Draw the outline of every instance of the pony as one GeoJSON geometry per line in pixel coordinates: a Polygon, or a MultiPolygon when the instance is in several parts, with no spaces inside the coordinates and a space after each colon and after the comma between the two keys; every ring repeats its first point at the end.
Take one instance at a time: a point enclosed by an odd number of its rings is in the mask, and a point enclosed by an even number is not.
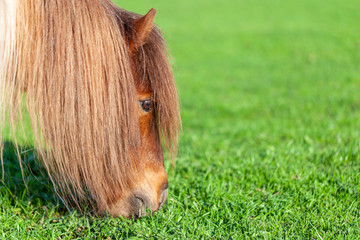
{"type": "Polygon", "coordinates": [[[25,105],[30,119],[33,138],[38,157],[46,170],[57,194],[67,206],[76,208],[83,212],[85,203],[90,203],[91,210],[97,214],[106,214],[128,218],[144,216],[161,208],[167,198],[168,180],[164,165],[163,148],[173,159],[177,151],[178,136],[181,125],[179,106],[179,99],[171,67],[166,43],[159,29],[154,24],[156,10],[152,9],[143,16],[124,10],[108,0],[0,0],[0,124],[1,128],[0,141],[3,141],[4,125],[8,120],[12,134],[20,130],[23,125],[21,106],[25,105]]]}

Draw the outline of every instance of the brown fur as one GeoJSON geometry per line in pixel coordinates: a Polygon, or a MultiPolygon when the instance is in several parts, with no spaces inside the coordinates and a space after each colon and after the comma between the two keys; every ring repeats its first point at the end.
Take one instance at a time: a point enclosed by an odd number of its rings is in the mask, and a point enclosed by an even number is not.
{"type": "Polygon", "coordinates": [[[67,203],[71,202],[81,209],[82,203],[90,198],[96,209],[101,212],[108,211],[112,202],[121,197],[125,190],[133,188],[143,171],[142,154],[143,141],[154,139],[150,144],[161,151],[160,141],[156,141],[156,137],[144,138],[148,134],[163,135],[166,150],[175,153],[180,120],[177,92],[167,54],[165,41],[156,26],[150,31],[145,42],[137,47],[135,51],[130,51],[129,46],[141,40],[134,29],[134,21],[140,16],[119,8],[107,0],[28,0],[17,2],[16,14],[15,47],[6,38],[4,42],[7,53],[0,52],[4,59],[0,66],[5,73],[0,76],[0,95],[8,97],[0,102],[2,110],[6,108],[14,132],[17,127],[18,119],[21,119],[20,103],[26,91],[26,101],[37,148],[43,163],[53,180],[57,191],[67,203]],[[138,93],[150,93],[156,103],[155,111],[147,121],[138,116],[136,108],[138,93]]]}

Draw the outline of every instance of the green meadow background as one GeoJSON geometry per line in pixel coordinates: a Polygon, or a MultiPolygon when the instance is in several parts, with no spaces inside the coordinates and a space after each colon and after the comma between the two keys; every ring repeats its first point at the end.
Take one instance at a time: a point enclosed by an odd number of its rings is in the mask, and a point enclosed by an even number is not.
{"type": "Polygon", "coordinates": [[[304,0],[300,1],[280,0],[196,0],[167,1],[125,0],[115,2],[125,9],[144,14],[152,7],[158,10],[156,22],[163,31],[173,56],[172,60],[180,97],[183,126],[180,142],[180,149],[175,169],[166,161],[169,177],[169,195],[166,206],[156,214],[136,221],[110,218],[97,218],[89,215],[81,216],[74,212],[69,212],[58,204],[51,187],[34,162],[33,150],[30,144],[22,159],[34,168],[26,177],[29,193],[25,189],[12,145],[15,140],[9,137],[5,149],[6,180],[0,184],[0,239],[140,239],[145,238],[162,239],[360,239],[360,125],[360,0],[304,0]]]}

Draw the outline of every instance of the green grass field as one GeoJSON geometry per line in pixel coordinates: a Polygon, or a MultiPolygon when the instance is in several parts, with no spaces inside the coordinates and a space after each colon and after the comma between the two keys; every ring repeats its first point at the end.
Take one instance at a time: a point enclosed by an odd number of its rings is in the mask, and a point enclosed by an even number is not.
{"type": "Polygon", "coordinates": [[[158,10],[156,22],[163,29],[174,58],[174,70],[181,99],[183,130],[180,141],[180,151],[175,169],[166,161],[170,184],[167,205],[157,214],[134,221],[121,219],[81,216],[74,212],[70,213],[58,204],[51,187],[35,165],[31,143],[23,159],[33,166],[33,174],[26,176],[29,192],[25,190],[10,137],[5,149],[5,164],[7,180],[0,184],[0,239],[112,239],[130,238],[179,239],[360,239],[360,37],[360,1],[351,0],[305,1],[260,0],[251,1],[234,0],[130,1],[117,1],[123,8],[145,14],[152,6],[158,10]]]}

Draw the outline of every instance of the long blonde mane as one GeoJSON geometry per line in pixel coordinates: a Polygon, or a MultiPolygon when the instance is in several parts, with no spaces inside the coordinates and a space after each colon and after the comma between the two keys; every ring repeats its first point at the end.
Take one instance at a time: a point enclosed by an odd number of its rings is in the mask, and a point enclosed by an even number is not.
{"type": "Polygon", "coordinates": [[[14,131],[22,121],[20,105],[25,93],[26,103],[36,144],[40,158],[48,171],[60,196],[81,208],[81,203],[90,198],[100,212],[108,208],[109,200],[120,196],[123,190],[131,185],[132,171],[138,171],[136,161],[136,150],[140,143],[138,119],[133,108],[138,89],[145,85],[151,88],[157,103],[157,117],[160,131],[164,137],[166,147],[172,151],[176,145],[180,119],[177,94],[163,39],[158,29],[154,29],[148,42],[134,59],[130,57],[128,49],[128,40],[134,37],[130,27],[136,15],[119,8],[107,0],[42,0],[10,1],[0,0],[0,126],[4,126],[6,114],[14,131]]]}

